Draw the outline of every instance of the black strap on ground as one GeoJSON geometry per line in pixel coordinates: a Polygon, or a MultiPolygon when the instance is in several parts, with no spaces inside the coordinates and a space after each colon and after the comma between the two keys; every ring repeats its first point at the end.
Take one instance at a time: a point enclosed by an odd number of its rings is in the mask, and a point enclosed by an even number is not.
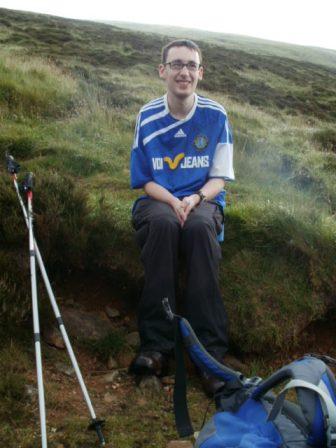
{"type": "Polygon", "coordinates": [[[175,317],[174,322],[175,344],[175,360],[176,366],[175,377],[174,394],[173,398],[174,402],[174,410],[176,427],[180,437],[185,437],[193,435],[194,431],[190,419],[187,403],[187,394],[186,396],[187,389],[186,372],[183,348],[183,342],[179,327],[179,319],[175,317]]]}

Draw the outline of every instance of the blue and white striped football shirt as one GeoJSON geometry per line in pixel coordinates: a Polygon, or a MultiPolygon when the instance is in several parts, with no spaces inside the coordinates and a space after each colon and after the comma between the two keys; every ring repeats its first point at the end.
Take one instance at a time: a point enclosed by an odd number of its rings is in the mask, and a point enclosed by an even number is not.
{"type": "MultiPolygon", "coordinates": [[[[142,188],[148,181],[153,181],[164,187],[177,197],[183,197],[197,192],[211,178],[222,178],[227,181],[234,180],[233,161],[233,146],[232,135],[225,109],[219,103],[195,94],[195,99],[193,108],[185,118],[181,120],[176,119],[170,114],[167,101],[167,95],[150,102],[141,109],[137,119],[133,146],[131,154],[131,185],[133,189],[142,188]]],[[[220,193],[215,199],[224,207],[224,194],[220,193]]]]}

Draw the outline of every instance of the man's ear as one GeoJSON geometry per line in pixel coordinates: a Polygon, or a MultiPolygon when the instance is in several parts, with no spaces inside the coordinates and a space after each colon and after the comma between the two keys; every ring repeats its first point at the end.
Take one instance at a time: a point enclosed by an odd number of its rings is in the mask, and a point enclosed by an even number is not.
{"type": "Polygon", "coordinates": [[[199,71],[199,75],[198,79],[201,80],[203,79],[204,71],[204,67],[202,67],[204,66],[200,67],[199,71]]]}
{"type": "Polygon", "coordinates": [[[158,68],[158,71],[160,78],[164,79],[166,78],[165,73],[166,73],[165,70],[165,66],[162,64],[160,64],[158,68]]]}

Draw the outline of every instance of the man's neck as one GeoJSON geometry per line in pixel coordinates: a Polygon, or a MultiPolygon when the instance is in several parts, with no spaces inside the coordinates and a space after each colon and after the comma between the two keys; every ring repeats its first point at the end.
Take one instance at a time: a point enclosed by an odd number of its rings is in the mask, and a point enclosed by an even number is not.
{"type": "Polygon", "coordinates": [[[167,101],[170,114],[175,118],[181,120],[187,117],[187,116],[193,107],[194,105],[195,99],[195,95],[193,94],[190,96],[186,98],[179,98],[173,95],[171,95],[168,91],[167,97],[167,101]]]}

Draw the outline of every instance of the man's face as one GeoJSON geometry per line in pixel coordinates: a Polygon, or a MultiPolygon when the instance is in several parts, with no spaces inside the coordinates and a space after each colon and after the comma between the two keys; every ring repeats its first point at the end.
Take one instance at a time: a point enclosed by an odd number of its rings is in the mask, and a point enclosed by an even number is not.
{"type": "MultiPolygon", "coordinates": [[[[167,87],[167,92],[180,99],[185,99],[193,94],[197,86],[198,80],[203,78],[203,67],[201,67],[195,71],[189,70],[185,66],[180,70],[175,70],[168,64],[160,64],[159,69],[159,74],[161,78],[165,80],[167,87]]],[[[168,52],[166,62],[181,62],[185,64],[189,62],[199,65],[200,61],[198,52],[192,49],[185,47],[171,47],[168,52]]]]}

